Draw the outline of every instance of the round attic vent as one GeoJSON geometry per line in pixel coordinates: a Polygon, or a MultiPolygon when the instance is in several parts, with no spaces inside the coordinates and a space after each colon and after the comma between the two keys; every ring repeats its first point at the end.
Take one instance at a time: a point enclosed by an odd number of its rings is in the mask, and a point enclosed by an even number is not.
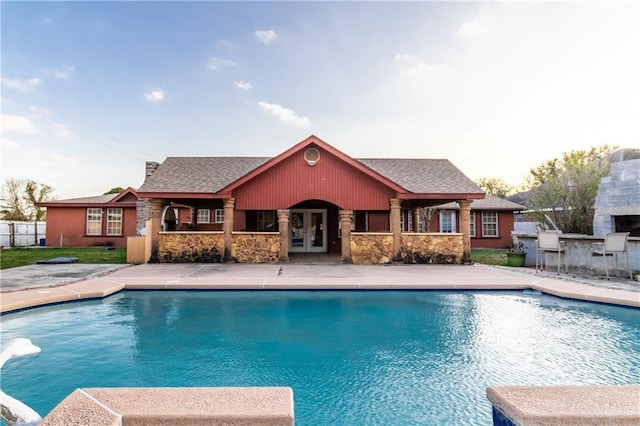
{"type": "Polygon", "coordinates": [[[304,158],[307,163],[309,166],[313,166],[319,161],[320,155],[319,151],[315,148],[308,148],[305,152],[304,154],[304,158]]]}

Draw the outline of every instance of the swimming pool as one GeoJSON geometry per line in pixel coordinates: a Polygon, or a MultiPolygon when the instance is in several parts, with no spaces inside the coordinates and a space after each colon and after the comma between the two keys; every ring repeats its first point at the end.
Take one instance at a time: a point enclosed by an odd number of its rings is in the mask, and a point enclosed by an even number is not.
{"type": "Polygon", "coordinates": [[[43,416],[77,387],[174,386],[291,386],[294,392],[296,424],[391,425],[426,424],[491,425],[491,407],[485,396],[485,387],[503,385],[606,384],[634,384],[640,376],[640,310],[511,292],[367,291],[137,292],[127,291],[103,300],[52,306],[2,316],[2,340],[25,336],[42,348],[41,354],[11,360],[2,368],[2,390],[35,408],[43,416]]]}

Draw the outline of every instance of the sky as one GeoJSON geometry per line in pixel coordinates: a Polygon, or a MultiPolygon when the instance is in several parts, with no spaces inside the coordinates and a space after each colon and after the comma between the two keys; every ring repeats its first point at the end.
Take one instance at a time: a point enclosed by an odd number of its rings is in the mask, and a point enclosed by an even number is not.
{"type": "Polygon", "coordinates": [[[530,169],[567,152],[607,144],[630,148],[640,148],[640,2],[591,1],[549,2],[246,2],[2,1],[0,5],[1,33],[1,178],[27,178],[53,187],[57,199],[99,195],[117,186],[138,188],[144,181],[145,161],[162,161],[169,156],[276,156],[312,134],[354,158],[447,158],[470,178],[496,177],[516,186],[523,183],[530,169]]]}

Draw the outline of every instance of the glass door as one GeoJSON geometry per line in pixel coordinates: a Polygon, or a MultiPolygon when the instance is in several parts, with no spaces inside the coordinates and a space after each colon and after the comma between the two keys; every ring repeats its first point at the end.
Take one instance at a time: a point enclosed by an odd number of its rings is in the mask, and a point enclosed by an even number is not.
{"type": "Polygon", "coordinates": [[[313,210],[291,210],[290,215],[290,233],[289,250],[292,252],[327,252],[326,233],[326,210],[315,209],[313,210]]]}
{"type": "Polygon", "coordinates": [[[290,218],[291,237],[289,246],[289,250],[293,252],[305,252],[305,216],[304,211],[296,211],[292,210],[290,218]]]}

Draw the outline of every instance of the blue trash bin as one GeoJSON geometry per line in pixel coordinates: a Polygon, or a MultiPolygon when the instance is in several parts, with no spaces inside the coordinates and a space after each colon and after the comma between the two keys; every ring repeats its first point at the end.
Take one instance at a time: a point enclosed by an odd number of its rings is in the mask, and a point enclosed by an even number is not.
{"type": "Polygon", "coordinates": [[[40,238],[39,241],[39,246],[43,247],[47,244],[45,244],[46,240],[45,242],[46,239],[44,238],[40,238]]]}

